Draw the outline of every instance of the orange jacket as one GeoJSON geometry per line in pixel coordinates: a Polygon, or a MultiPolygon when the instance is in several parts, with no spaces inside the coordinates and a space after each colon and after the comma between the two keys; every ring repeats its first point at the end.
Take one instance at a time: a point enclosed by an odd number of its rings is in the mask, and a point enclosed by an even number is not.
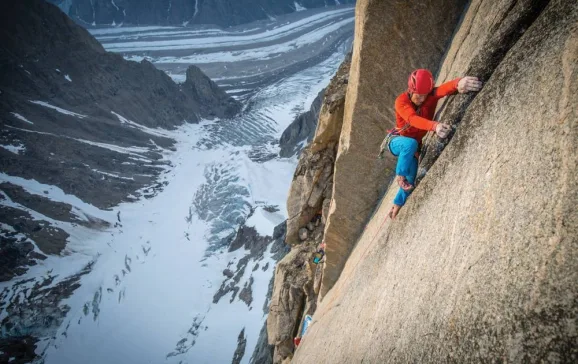
{"type": "Polygon", "coordinates": [[[434,116],[438,100],[443,97],[457,93],[457,87],[461,77],[447,82],[433,89],[420,107],[418,108],[413,104],[407,91],[398,96],[395,102],[396,120],[396,127],[400,135],[416,139],[420,145],[424,136],[430,131],[434,131],[438,123],[432,120],[434,116]]]}

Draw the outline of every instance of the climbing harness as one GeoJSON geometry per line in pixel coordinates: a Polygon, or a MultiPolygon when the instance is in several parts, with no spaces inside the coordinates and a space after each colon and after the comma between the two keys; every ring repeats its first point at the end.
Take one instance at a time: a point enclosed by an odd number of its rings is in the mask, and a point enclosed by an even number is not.
{"type": "MultiPolygon", "coordinates": [[[[406,121],[403,127],[399,128],[397,126],[391,129],[387,130],[387,134],[380,146],[380,150],[379,159],[383,159],[385,151],[386,146],[388,150],[392,155],[398,157],[390,150],[390,144],[393,139],[397,137],[402,136],[402,133],[408,130],[412,126],[406,121]]],[[[421,105],[416,107],[415,111],[418,116],[421,116],[421,105]]],[[[415,156],[419,161],[419,150],[415,156]]],[[[408,96],[411,100],[411,95],[409,92],[408,96]]]]}
{"type": "Polygon", "coordinates": [[[393,139],[402,135],[400,134],[410,128],[410,124],[408,123],[401,128],[397,128],[397,127],[387,130],[387,134],[381,144],[379,158],[382,159],[386,148],[391,154],[395,156],[391,150],[390,148],[390,144],[393,139]]]}

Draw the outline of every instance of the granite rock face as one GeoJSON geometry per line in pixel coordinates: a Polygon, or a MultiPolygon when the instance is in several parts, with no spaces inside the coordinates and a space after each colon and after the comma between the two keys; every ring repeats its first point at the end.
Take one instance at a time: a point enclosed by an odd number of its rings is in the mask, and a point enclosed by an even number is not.
{"type": "Polygon", "coordinates": [[[322,7],[330,5],[347,4],[355,3],[355,0],[246,0],[242,1],[234,0],[97,0],[47,0],[57,5],[66,13],[79,22],[84,24],[107,25],[115,24],[150,25],[164,25],[215,24],[225,27],[268,18],[297,11],[303,7],[307,8],[322,7]]]}
{"type": "MultiPolygon", "coordinates": [[[[446,59],[441,68],[437,80],[438,84],[466,75],[473,75],[477,77],[483,82],[487,82],[496,68],[508,51],[519,39],[547,5],[550,0],[535,0],[515,1],[504,0],[491,2],[472,1],[467,12],[462,20],[462,24],[447,52],[446,59]]],[[[469,105],[477,94],[473,94],[458,95],[444,99],[439,106],[436,119],[457,128],[469,105]]],[[[451,141],[451,137],[441,140],[431,132],[425,141],[422,151],[422,158],[419,169],[418,179],[422,178],[431,167],[445,146],[451,141]]]]}
{"type": "Polygon", "coordinates": [[[346,100],[333,181],[333,193],[325,235],[327,246],[327,260],[320,295],[324,296],[337,280],[350,253],[394,171],[394,158],[388,155],[385,160],[378,160],[379,146],[388,129],[394,125],[394,99],[407,88],[407,77],[416,67],[436,70],[466,2],[455,0],[411,2],[362,0],[357,2],[354,48],[346,100]]]}
{"type": "MultiPolygon", "coordinates": [[[[575,363],[578,359],[577,334],[578,300],[578,239],[578,156],[578,117],[575,106],[578,100],[578,5],[575,1],[559,0],[549,2],[525,28],[519,30],[521,35],[493,68],[483,88],[467,105],[454,136],[393,222],[382,224],[391,204],[383,203],[370,221],[346,264],[339,280],[320,303],[307,334],[293,358],[294,363],[326,362],[337,363],[365,362],[374,363],[460,363],[483,362],[534,363],[575,363]]],[[[475,65],[476,56],[466,50],[489,35],[492,28],[478,23],[503,18],[521,2],[494,2],[492,6],[473,0],[454,39],[465,48],[454,57],[446,57],[442,69],[449,70],[463,62],[466,68],[475,65]]],[[[384,202],[392,199],[398,188],[394,186],[388,190],[384,202]]]]}
{"type": "Polygon", "coordinates": [[[261,357],[267,358],[266,362],[279,363],[289,363],[295,349],[293,338],[299,335],[305,315],[312,315],[316,311],[319,290],[323,272],[324,260],[318,264],[312,263],[313,255],[318,249],[323,240],[328,204],[331,199],[334,160],[343,118],[343,112],[351,58],[348,55],[326,89],[314,138],[301,154],[296,172],[291,186],[287,204],[289,216],[285,241],[291,247],[291,252],[284,257],[276,267],[269,315],[267,321],[267,338],[273,349],[272,356],[268,356],[269,351],[261,349],[261,357]]]}
{"type": "Polygon", "coordinates": [[[309,241],[292,249],[277,265],[275,270],[274,287],[267,319],[268,344],[274,346],[273,363],[280,363],[287,359],[292,357],[294,349],[293,338],[297,336],[303,316],[316,300],[316,296],[313,292],[313,264],[310,259],[315,249],[315,241],[309,241]]]}

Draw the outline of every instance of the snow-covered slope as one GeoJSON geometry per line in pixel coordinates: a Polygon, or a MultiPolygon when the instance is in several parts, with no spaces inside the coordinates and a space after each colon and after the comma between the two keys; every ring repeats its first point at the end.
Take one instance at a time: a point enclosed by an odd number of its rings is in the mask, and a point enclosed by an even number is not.
{"type": "MultiPolygon", "coordinates": [[[[76,220],[64,222],[11,201],[7,193],[3,193],[2,204],[24,211],[69,235],[66,247],[61,255],[51,255],[14,281],[0,283],[0,317],[3,338],[38,340],[36,351],[47,363],[225,363],[240,355],[242,363],[248,363],[266,316],[266,295],[275,264],[273,241],[274,230],[286,217],[286,196],[297,160],[278,158],[278,138],[297,114],[307,109],[317,94],[327,83],[349,49],[352,33],[344,29],[337,38],[326,31],[327,23],[314,23],[321,15],[336,23],[341,22],[337,17],[346,16],[352,26],[353,11],[329,9],[326,13],[301,11],[295,21],[309,18],[308,37],[320,39],[311,43],[296,43],[294,50],[285,54],[286,61],[272,57],[245,63],[212,63],[219,52],[234,54],[233,47],[225,46],[205,55],[212,61],[199,65],[209,69],[232,68],[250,75],[245,78],[234,78],[234,73],[222,72],[219,82],[237,90],[244,82],[252,81],[238,97],[245,104],[245,111],[235,119],[206,121],[169,130],[145,127],[144,132],[176,140],[173,150],[158,148],[164,159],[164,172],[157,184],[163,190],[155,193],[155,186],[141,190],[143,198],[133,203],[124,203],[109,210],[101,210],[53,186],[4,174],[0,179],[21,187],[32,196],[39,196],[72,205],[76,220]],[[277,72],[265,72],[254,68],[257,61],[265,67],[277,68],[277,72]],[[296,55],[315,48],[324,48],[302,59],[296,55]]],[[[268,45],[261,44],[265,29],[244,40],[247,53],[285,41],[274,36],[268,45]]],[[[297,39],[304,30],[298,25],[276,24],[286,32],[284,38],[297,39]]],[[[195,42],[213,43],[220,37],[213,34],[187,34],[195,42]]],[[[171,50],[159,51],[153,63],[164,57],[179,57],[171,50]]],[[[115,33],[109,44],[118,44],[126,34],[115,33]]],[[[138,126],[138,120],[120,119],[125,123],[138,126]]],[[[175,64],[185,67],[190,60],[186,58],[175,64]]],[[[171,29],[154,29],[165,36],[171,29]]]]}
{"type": "Polygon", "coordinates": [[[133,27],[90,29],[91,33],[100,41],[107,50],[123,54],[126,59],[138,61],[147,59],[166,72],[178,82],[184,81],[186,68],[191,63],[196,65],[220,86],[234,95],[242,97],[254,90],[270,84],[298,71],[320,62],[336,52],[337,47],[352,36],[354,8],[341,6],[324,9],[309,10],[283,16],[278,19],[258,22],[227,29],[200,27],[193,28],[173,27],[133,27]]]}

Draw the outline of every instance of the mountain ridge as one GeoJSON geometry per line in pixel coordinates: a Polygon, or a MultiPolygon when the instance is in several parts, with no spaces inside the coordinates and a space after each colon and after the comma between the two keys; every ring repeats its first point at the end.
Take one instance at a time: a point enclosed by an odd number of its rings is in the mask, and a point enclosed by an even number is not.
{"type": "Polygon", "coordinates": [[[231,0],[196,0],[192,1],[180,0],[171,0],[167,1],[159,0],[47,0],[59,6],[63,11],[83,25],[162,25],[183,26],[197,24],[211,24],[224,27],[238,25],[258,20],[268,19],[280,15],[312,8],[355,3],[355,0],[277,0],[273,1],[259,0],[251,0],[242,2],[231,0]]]}

